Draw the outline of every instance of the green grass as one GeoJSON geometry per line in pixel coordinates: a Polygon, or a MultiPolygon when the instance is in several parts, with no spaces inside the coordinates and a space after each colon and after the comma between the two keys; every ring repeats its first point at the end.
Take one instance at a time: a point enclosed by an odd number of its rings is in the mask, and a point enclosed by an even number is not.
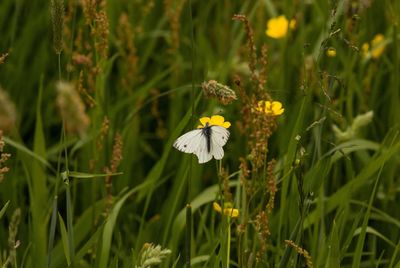
{"type": "MultiPolygon", "coordinates": [[[[396,1],[198,1],[109,1],[105,6],[99,5],[88,16],[80,1],[65,2],[64,48],[59,58],[53,49],[50,1],[18,1],[2,0],[0,4],[0,55],[9,54],[0,65],[0,90],[7,92],[16,108],[17,120],[12,129],[3,127],[4,152],[12,156],[0,166],[11,168],[0,182],[0,263],[2,267],[132,267],[153,256],[153,265],[163,267],[224,267],[305,267],[307,261],[300,249],[308,251],[315,267],[400,267],[400,163],[399,24],[400,4],[396,1]],[[196,157],[176,151],[171,144],[182,134],[195,128],[200,117],[221,114],[232,124],[224,158],[199,165],[196,157]],[[283,103],[286,112],[276,118],[276,129],[263,129],[262,135],[269,142],[254,146],[254,131],[258,129],[257,121],[243,132],[247,114],[242,109],[251,103],[240,94],[237,78],[248,96],[253,96],[255,102],[268,96],[283,103]],[[62,121],[57,85],[61,73],[61,80],[81,86],[79,94],[90,122],[87,129],[77,114],[80,105],[70,99],[66,106],[70,115],[62,121]],[[200,83],[213,79],[233,89],[239,98],[227,106],[204,96],[200,83]],[[296,27],[280,40],[265,35],[267,20],[282,14],[296,20],[296,27]],[[251,71],[245,23],[231,18],[236,14],[246,15],[252,27],[257,61],[255,73],[251,71]],[[230,201],[227,188],[232,196],[232,205],[240,211],[239,218],[228,218],[213,210],[214,200],[222,205],[230,201]],[[384,36],[384,51],[377,58],[372,57],[371,42],[378,33],[384,36]],[[257,170],[253,169],[257,159],[250,155],[255,146],[267,146],[267,153],[257,170]],[[259,90],[251,75],[261,75],[266,67],[266,82],[259,90]],[[277,188],[272,211],[267,211],[273,196],[270,187],[273,181],[277,188]],[[326,51],[330,46],[336,49],[336,57],[328,57],[326,51]],[[267,47],[266,66],[262,60],[262,45],[267,47]],[[365,55],[362,49],[364,43],[370,43],[369,54],[365,55]],[[373,110],[373,117],[368,119],[357,117],[373,110]],[[249,166],[250,174],[244,175],[243,161],[249,166]],[[273,158],[276,162],[273,170],[268,170],[268,164],[273,158]],[[333,129],[334,124],[343,132],[341,138],[333,129]],[[289,247],[286,240],[292,240],[299,248],[289,247]],[[117,147],[119,133],[123,142],[119,152],[117,147]],[[22,210],[20,222],[16,220],[18,208],[22,210]]],[[[0,120],[5,120],[4,104],[0,98],[0,120]]]]}

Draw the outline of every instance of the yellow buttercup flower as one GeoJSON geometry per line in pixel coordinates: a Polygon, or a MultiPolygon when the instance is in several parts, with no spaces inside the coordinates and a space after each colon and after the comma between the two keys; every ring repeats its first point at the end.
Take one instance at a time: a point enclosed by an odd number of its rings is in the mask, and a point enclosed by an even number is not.
{"type": "Polygon", "coordinates": [[[198,125],[197,128],[203,128],[207,125],[208,126],[221,126],[225,128],[229,128],[231,125],[231,123],[227,121],[225,121],[224,117],[219,115],[214,115],[210,118],[211,117],[203,117],[198,120],[201,122],[201,125],[198,125]]]}
{"type": "Polygon", "coordinates": [[[362,47],[361,48],[362,53],[364,57],[368,57],[367,56],[369,52],[369,44],[367,43],[363,43],[362,47]]]}
{"type": "Polygon", "coordinates": [[[371,54],[372,58],[379,58],[383,53],[385,48],[384,37],[382,34],[377,34],[373,39],[371,42],[371,54]]]}
{"type": "Polygon", "coordinates": [[[361,48],[362,53],[364,57],[371,57],[375,59],[379,58],[383,53],[385,49],[386,45],[384,35],[380,34],[376,34],[370,43],[364,43],[361,48]]]}
{"type": "Polygon", "coordinates": [[[331,47],[327,49],[326,54],[328,57],[335,57],[336,55],[336,49],[332,47],[331,47]]]}
{"type": "MultiPolygon", "coordinates": [[[[223,214],[229,217],[235,218],[239,216],[239,210],[234,208],[232,208],[232,204],[228,202],[226,202],[223,210],[223,214]]],[[[213,202],[213,206],[214,210],[221,214],[222,214],[222,209],[220,205],[216,202],[213,202]]]]}
{"type": "Polygon", "coordinates": [[[263,100],[258,102],[258,107],[255,109],[268,115],[277,116],[283,114],[284,110],[284,108],[282,108],[282,103],[278,101],[263,101],[263,100]]]}
{"type": "Polygon", "coordinates": [[[267,23],[267,26],[266,35],[270,37],[275,39],[279,39],[285,37],[287,34],[288,29],[294,29],[296,25],[296,21],[293,19],[289,21],[288,21],[284,15],[281,15],[275,18],[271,18],[267,23]]]}

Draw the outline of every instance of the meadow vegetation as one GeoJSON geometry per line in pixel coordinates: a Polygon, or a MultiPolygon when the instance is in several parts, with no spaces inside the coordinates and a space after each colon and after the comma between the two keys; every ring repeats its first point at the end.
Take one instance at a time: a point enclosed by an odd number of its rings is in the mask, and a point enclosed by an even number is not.
{"type": "Polygon", "coordinates": [[[279,1],[123,0],[117,1],[95,0],[68,1],[58,0],[19,1],[1,0],[0,5],[0,263],[2,267],[249,267],[400,267],[400,80],[399,29],[400,1],[382,0],[291,0],[279,1]],[[222,115],[230,134],[222,159],[200,164],[194,154],[185,154],[173,148],[174,141],[184,133],[213,120],[221,119],[212,115],[222,115]]]}

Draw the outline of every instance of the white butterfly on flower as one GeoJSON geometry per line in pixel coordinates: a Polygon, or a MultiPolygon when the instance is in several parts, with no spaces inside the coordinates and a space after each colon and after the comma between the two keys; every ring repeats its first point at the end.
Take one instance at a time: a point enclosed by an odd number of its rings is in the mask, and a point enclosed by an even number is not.
{"type": "Polygon", "coordinates": [[[180,151],[187,153],[192,153],[196,155],[200,164],[210,161],[213,157],[218,160],[222,159],[224,155],[223,147],[226,143],[230,134],[227,129],[231,124],[223,119],[225,118],[219,115],[215,115],[210,118],[206,117],[200,118],[201,125],[198,126],[197,129],[191,131],[181,136],[174,142],[173,146],[180,151]]]}

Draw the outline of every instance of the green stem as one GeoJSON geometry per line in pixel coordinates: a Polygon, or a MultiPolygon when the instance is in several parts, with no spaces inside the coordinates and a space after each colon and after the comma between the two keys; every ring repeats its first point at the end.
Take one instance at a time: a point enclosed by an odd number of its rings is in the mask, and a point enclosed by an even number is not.
{"type": "MultiPolygon", "coordinates": [[[[188,181],[188,192],[187,196],[188,202],[186,206],[186,264],[186,268],[190,268],[191,264],[191,240],[192,212],[190,203],[191,197],[191,179],[193,167],[193,158],[191,158],[190,163],[188,181]]],[[[195,58],[194,47],[194,28],[193,24],[192,5],[192,1],[190,0],[189,3],[189,8],[190,26],[191,30],[190,34],[191,42],[191,76],[192,74],[191,80],[192,84],[191,93],[191,119],[192,125],[194,124],[195,104],[194,98],[195,93],[194,62],[195,58]]]]}
{"type": "Polygon", "coordinates": [[[226,267],[229,268],[230,258],[230,246],[231,236],[231,232],[230,219],[228,215],[227,218],[228,227],[227,234],[227,252],[226,257],[227,255],[226,260],[226,267]]]}
{"type": "Polygon", "coordinates": [[[192,217],[192,213],[191,206],[192,205],[188,204],[186,206],[186,239],[185,243],[186,249],[186,267],[189,268],[190,268],[191,264],[191,235],[192,217]]]}

